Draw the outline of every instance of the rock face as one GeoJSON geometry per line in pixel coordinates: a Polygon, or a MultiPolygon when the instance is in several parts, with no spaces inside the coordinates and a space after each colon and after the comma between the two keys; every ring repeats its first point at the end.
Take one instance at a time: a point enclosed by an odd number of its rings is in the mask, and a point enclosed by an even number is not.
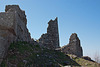
{"type": "Polygon", "coordinates": [[[57,18],[54,20],[50,20],[48,23],[47,33],[42,35],[39,40],[39,44],[44,46],[45,47],[50,49],[54,49],[59,48],[59,36],[58,27],[58,23],[57,18]]]}
{"type": "Polygon", "coordinates": [[[0,15],[0,64],[2,60],[5,55],[8,48],[11,42],[12,43],[14,41],[25,41],[30,42],[31,40],[30,33],[29,33],[26,25],[27,23],[26,14],[25,16],[25,11],[22,11],[19,7],[18,5],[7,5],[5,11],[6,12],[1,12],[0,15]]]}
{"type": "Polygon", "coordinates": [[[79,57],[83,56],[83,52],[82,47],[81,47],[79,38],[78,38],[76,33],[74,33],[70,36],[69,43],[69,44],[62,47],[61,50],[61,51],[66,53],[67,54],[71,54],[75,55],[79,57]]]}

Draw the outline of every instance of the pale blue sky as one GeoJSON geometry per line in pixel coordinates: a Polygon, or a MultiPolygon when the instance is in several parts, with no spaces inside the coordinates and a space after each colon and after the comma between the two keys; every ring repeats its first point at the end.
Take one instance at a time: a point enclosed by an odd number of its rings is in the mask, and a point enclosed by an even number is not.
{"type": "Polygon", "coordinates": [[[96,51],[97,52],[100,54],[100,23],[100,0],[0,0],[0,12],[4,12],[5,8],[5,5],[10,5],[15,4],[19,5],[22,10],[25,10],[27,16],[28,24],[27,26],[31,34],[31,35],[34,39],[38,39],[43,33],[46,33],[48,24],[47,24],[50,19],[55,19],[55,17],[58,17],[59,33],[60,41],[60,45],[62,46],[68,44],[69,38],[72,33],[77,33],[80,39],[82,47],[83,47],[84,55],[88,55],[93,58],[93,53],[94,55],[96,51]]]}

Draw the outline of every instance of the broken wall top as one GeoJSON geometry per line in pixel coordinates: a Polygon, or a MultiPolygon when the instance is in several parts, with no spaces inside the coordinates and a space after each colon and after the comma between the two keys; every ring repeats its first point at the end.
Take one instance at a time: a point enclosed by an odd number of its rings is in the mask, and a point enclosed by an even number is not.
{"type": "Polygon", "coordinates": [[[17,13],[20,18],[23,22],[25,22],[26,25],[27,23],[27,19],[26,18],[25,11],[21,10],[19,6],[17,5],[6,5],[5,10],[5,12],[9,13],[14,12],[12,13],[17,13]]]}

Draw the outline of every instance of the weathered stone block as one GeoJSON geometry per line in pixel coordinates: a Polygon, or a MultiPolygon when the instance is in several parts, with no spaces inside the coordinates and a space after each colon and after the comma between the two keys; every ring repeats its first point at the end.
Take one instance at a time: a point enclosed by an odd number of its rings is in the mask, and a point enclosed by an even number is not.
{"type": "Polygon", "coordinates": [[[5,29],[9,28],[9,29],[13,27],[14,27],[15,14],[13,13],[6,13],[2,12],[4,13],[0,13],[0,29],[5,29]]]}

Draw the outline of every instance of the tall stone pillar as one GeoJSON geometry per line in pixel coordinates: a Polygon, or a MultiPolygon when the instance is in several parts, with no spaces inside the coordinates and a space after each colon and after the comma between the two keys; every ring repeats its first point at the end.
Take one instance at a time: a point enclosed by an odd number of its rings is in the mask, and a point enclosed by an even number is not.
{"type": "Polygon", "coordinates": [[[39,43],[45,47],[50,49],[54,49],[59,48],[59,37],[58,26],[58,22],[57,18],[54,20],[50,20],[48,23],[47,33],[42,35],[40,39],[39,38],[39,43]]]}

